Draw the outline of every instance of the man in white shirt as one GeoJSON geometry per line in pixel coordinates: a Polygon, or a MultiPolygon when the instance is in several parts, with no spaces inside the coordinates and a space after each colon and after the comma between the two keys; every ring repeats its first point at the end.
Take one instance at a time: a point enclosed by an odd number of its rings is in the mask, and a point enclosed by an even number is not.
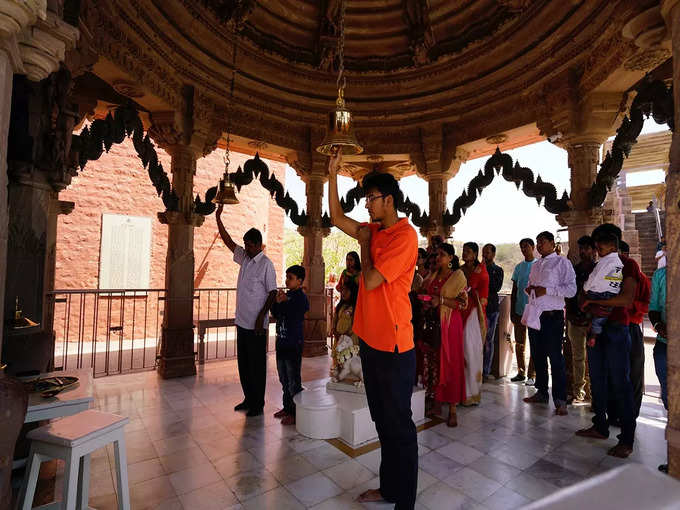
{"type": "Polygon", "coordinates": [[[244,395],[244,400],[234,407],[234,411],[247,410],[247,416],[257,416],[263,413],[266,378],[266,356],[268,336],[268,313],[275,300],[277,292],[276,275],[273,263],[262,251],[262,236],[258,229],[251,228],[243,237],[244,247],[237,245],[226,230],[221,219],[223,206],[219,205],[216,212],[216,219],[221,238],[234,255],[234,261],[241,266],[238,277],[235,322],[237,329],[237,357],[240,380],[244,395]]]}
{"type": "Polygon", "coordinates": [[[538,234],[536,247],[541,256],[532,266],[526,291],[531,296],[530,305],[525,310],[525,316],[532,310],[539,315],[540,329],[529,328],[529,339],[536,372],[535,386],[537,391],[533,396],[523,399],[528,403],[548,403],[548,360],[549,358],[552,374],[552,394],[556,415],[566,415],[566,378],[565,361],[562,351],[562,344],[564,332],[564,299],[574,297],[577,289],[575,272],[571,263],[566,257],[561,257],[555,253],[555,243],[553,234],[547,231],[538,234]]]}

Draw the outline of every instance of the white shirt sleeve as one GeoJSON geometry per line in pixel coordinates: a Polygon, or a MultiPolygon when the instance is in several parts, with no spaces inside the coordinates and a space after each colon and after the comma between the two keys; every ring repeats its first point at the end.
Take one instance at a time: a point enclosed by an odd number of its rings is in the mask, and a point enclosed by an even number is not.
{"type": "Polygon", "coordinates": [[[273,264],[270,260],[266,266],[265,273],[265,286],[267,293],[277,290],[276,274],[275,269],[273,264]]]}
{"type": "Polygon", "coordinates": [[[240,265],[242,265],[245,261],[247,257],[247,255],[245,251],[241,246],[237,245],[236,246],[233,253],[233,258],[234,262],[240,265]]]}

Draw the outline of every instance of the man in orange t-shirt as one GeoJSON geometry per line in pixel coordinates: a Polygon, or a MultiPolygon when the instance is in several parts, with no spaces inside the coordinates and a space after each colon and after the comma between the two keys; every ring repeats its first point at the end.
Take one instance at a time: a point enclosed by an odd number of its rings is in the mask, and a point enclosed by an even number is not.
{"type": "Polygon", "coordinates": [[[381,445],[380,488],[364,492],[358,498],[360,502],[383,501],[394,503],[396,509],[414,509],[416,497],[418,468],[417,430],[412,419],[411,400],[416,364],[409,294],[418,256],[418,235],[406,218],[398,218],[397,207],[402,197],[397,181],[391,174],[371,173],[364,178],[362,184],[371,223],[363,224],[345,216],[339,200],[337,186],[337,171],[341,157],[338,153],[329,161],[329,207],[332,224],[360,242],[362,271],[357,302],[354,313],[353,331],[360,339],[360,353],[367,400],[381,445]]]}

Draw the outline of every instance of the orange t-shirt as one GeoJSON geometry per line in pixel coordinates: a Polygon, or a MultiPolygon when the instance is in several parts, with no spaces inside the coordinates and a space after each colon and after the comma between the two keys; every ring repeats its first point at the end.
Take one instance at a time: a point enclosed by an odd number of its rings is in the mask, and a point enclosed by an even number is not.
{"type": "Polygon", "coordinates": [[[414,348],[411,303],[408,295],[410,291],[417,261],[418,249],[417,233],[404,217],[391,227],[381,230],[378,223],[367,224],[372,230],[371,247],[371,255],[375,269],[379,271],[385,280],[381,285],[370,291],[366,290],[363,276],[361,277],[352,330],[369,346],[380,351],[394,352],[396,346],[400,354],[414,348]]]}

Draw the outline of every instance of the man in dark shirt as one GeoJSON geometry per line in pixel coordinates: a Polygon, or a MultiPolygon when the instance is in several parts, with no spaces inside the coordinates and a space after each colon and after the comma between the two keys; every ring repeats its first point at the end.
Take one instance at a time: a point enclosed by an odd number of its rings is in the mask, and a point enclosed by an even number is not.
{"type": "Polygon", "coordinates": [[[586,373],[586,344],[589,319],[585,313],[579,308],[578,299],[583,289],[583,285],[587,280],[595,265],[595,244],[590,236],[583,236],[578,239],[579,256],[580,260],[573,268],[576,274],[577,292],[575,297],[566,299],[567,341],[565,351],[565,356],[567,364],[568,390],[572,398],[572,403],[583,403],[590,394],[589,382],[586,373]]]}
{"type": "Polygon", "coordinates": [[[283,408],[273,415],[278,418],[282,418],[282,424],[291,425],[295,423],[295,404],[292,398],[302,390],[301,381],[301,365],[303,341],[303,329],[304,317],[309,308],[309,302],[301,287],[305,277],[305,268],[296,264],[286,269],[286,281],[287,293],[280,290],[272,307],[272,313],[276,319],[276,353],[277,369],[283,392],[283,408]]]}
{"type": "Polygon", "coordinates": [[[486,308],[487,331],[486,340],[484,346],[483,373],[484,381],[489,377],[494,353],[495,334],[499,313],[499,298],[498,293],[503,285],[504,273],[502,268],[494,263],[496,251],[495,245],[489,243],[483,247],[482,254],[487,270],[489,277],[489,289],[488,300],[486,308]]]}

